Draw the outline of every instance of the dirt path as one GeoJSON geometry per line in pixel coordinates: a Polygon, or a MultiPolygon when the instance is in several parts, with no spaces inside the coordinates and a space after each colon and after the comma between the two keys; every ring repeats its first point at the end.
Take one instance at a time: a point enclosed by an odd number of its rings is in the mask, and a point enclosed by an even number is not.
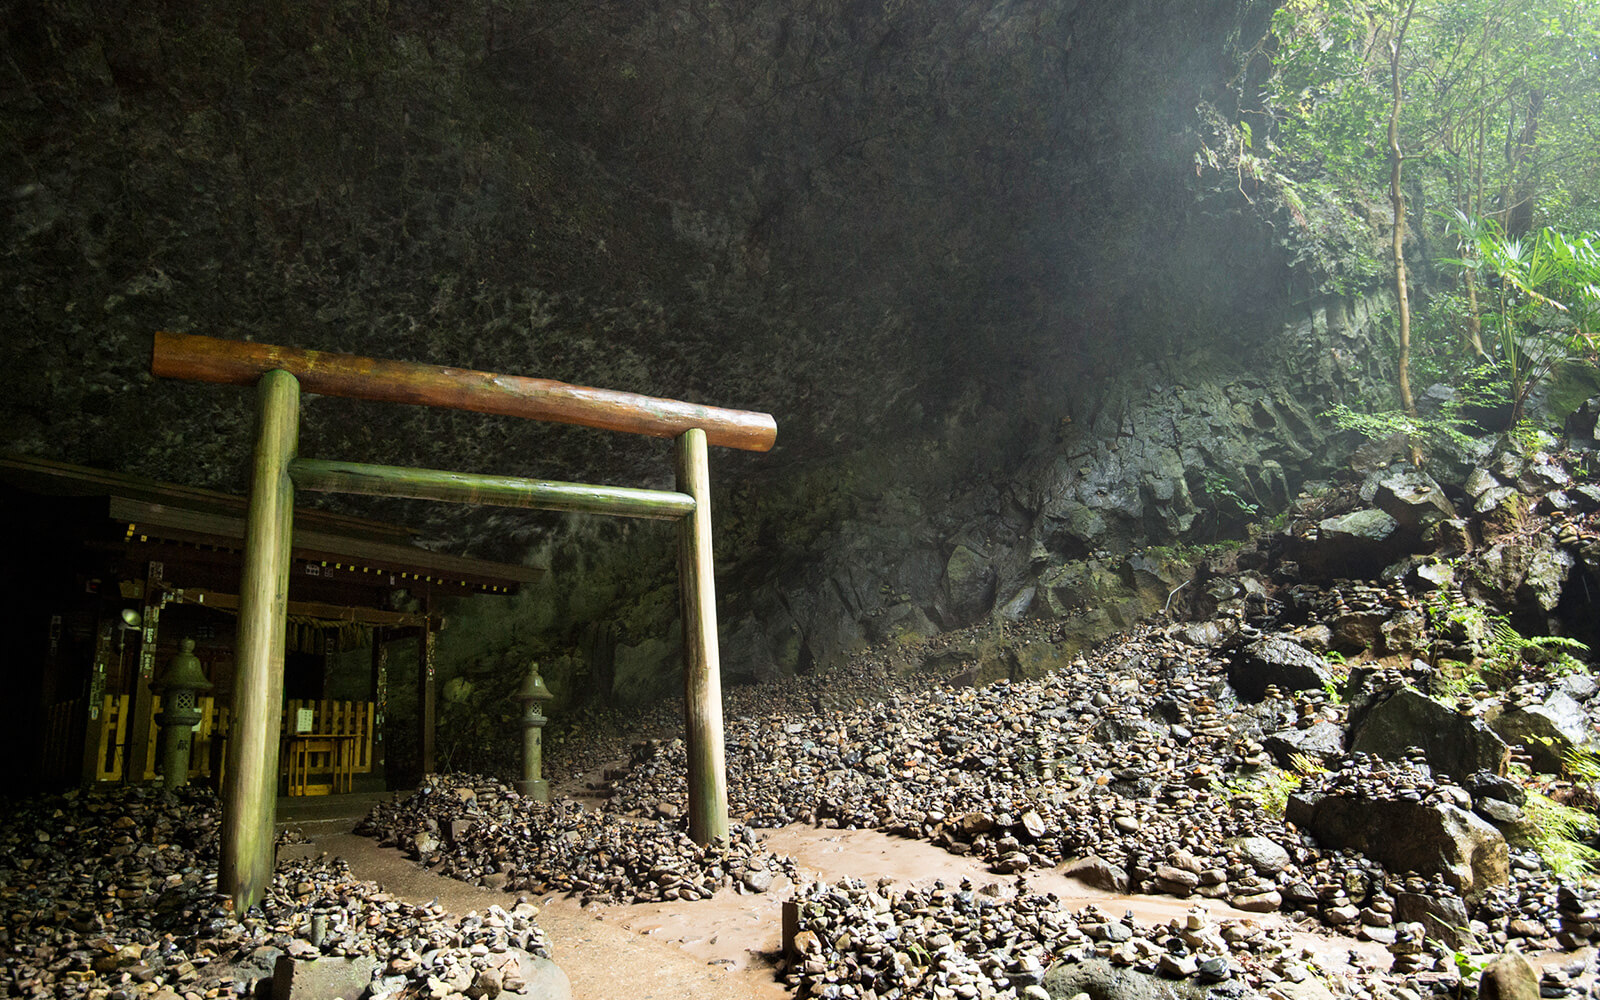
{"type": "MultiPolygon", "coordinates": [[[[574,1000],[603,1000],[623,996],[652,1000],[787,1000],[790,994],[778,979],[781,954],[781,910],[792,886],[782,878],[765,894],[742,894],[728,888],[709,900],[670,903],[581,905],[571,897],[553,894],[533,899],[541,908],[539,923],[551,940],[555,960],[571,981],[574,1000]]],[[[1016,877],[994,875],[978,862],[950,854],[930,844],[865,830],[845,831],[794,826],[757,833],[768,850],[794,857],[802,871],[827,882],[854,875],[871,883],[884,878],[901,887],[970,879],[977,887],[999,882],[1008,893],[1016,877]]],[[[286,800],[281,815],[309,838],[310,844],[280,848],[280,855],[325,853],[346,859],[356,876],[374,881],[411,902],[436,900],[458,916],[497,903],[509,907],[518,896],[473,886],[421,870],[402,853],[350,832],[371,801],[338,805],[332,802],[311,805],[286,800]]],[[[1187,912],[1196,901],[1160,896],[1111,895],[1052,872],[1034,872],[1025,878],[1029,890],[1055,893],[1070,910],[1095,903],[1117,914],[1130,910],[1141,923],[1164,923],[1187,912]]],[[[1380,946],[1301,932],[1298,942],[1328,956],[1328,961],[1352,972],[1351,958],[1369,967],[1387,966],[1389,957],[1380,946]]],[[[1244,919],[1288,925],[1288,917],[1248,914],[1214,901],[1201,901],[1216,919],[1244,919]]]]}

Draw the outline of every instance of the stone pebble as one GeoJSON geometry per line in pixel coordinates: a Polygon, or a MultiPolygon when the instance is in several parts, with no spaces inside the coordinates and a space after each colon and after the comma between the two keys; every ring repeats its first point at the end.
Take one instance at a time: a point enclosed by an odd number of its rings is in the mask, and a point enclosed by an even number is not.
{"type": "Polygon", "coordinates": [[[519,954],[549,958],[550,946],[529,902],[456,918],[436,905],[412,906],[384,892],[376,883],[355,879],[342,859],[287,859],[277,866],[261,904],[240,916],[216,889],[220,808],[210,791],[185,788],[175,792],[119,787],[12,801],[0,821],[0,997],[89,997],[95,1000],[130,1000],[151,996],[192,1000],[253,996],[283,955],[303,962],[321,957],[372,959],[373,977],[365,997],[429,996],[427,982],[499,980],[503,996],[518,996],[520,978],[511,968],[519,954]]]}

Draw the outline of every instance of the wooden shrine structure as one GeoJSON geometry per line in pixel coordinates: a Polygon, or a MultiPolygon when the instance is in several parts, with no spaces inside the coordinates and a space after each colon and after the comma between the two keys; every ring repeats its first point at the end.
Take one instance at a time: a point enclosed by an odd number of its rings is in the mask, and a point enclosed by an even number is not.
{"type": "Polygon", "coordinates": [[[677,520],[680,524],[679,565],[682,616],[690,835],[701,845],[729,836],[711,533],[708,445],[766,452],[776,441],[776,423],[769,414],[725,409],[532,378],[160,332],[155,335],[152,371],[159,376],[257,387],[257,427],[239,603],[238,657],[218,888],[231,894],[237,913],[260,901],[274,865],[273,837],[287,577],[295,488],[677,520]],[[302,389],[314,393],[504,415],[676,439],[676,491],[633,489],[308,459],[298,457],[299,396],[302,389]]]}
{"type": "MultiPolygon", "coordinates": [[[[13,784],[42,790],[80,784],[155,781],[161,696],[150,685],[186,638],[191,638],[213,690],[196,700],[201,716],[190,761],[189,779],[216,785],[224,772],[221,749],[228,735],[247,507],[243,497],[29,456],[0,454],[0,519],[12,529],[0,553],[0,598],[16,625],[2,669],[9,697],[0,703],[0,750],[14,763],[13,784]]],[[[414,544],[410,528],[316,510],[296,510],[289,557],[285,630],[287,698],[276,726],[290,750],[304,747],[306,731],[338,740],[345,782],[380,788],[396,775],[385,753],[409,729],[404,770],[432,770],[435,708],[433,641],[443,623],[441,597],[510,594],[544,572],[538,569],[436,553],[414,544]],[[401,697],[398,713],[389,703],[390,691],[401,697]]],[[[317,771],[332,763],[326,751],[306,762],[317,771]]]]}

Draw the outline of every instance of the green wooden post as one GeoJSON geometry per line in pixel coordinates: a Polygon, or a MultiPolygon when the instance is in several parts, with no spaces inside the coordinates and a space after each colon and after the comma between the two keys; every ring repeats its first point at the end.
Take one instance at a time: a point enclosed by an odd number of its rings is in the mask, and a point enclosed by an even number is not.
{"type": "Polygon", "coordinates": [[[277,369],[262,375],[257,387],[257,431],[241,581],[231,731],[229,741],[218,890],[232,895],[236,916],[262,900],[275,863],[274,832],[283,687],[286,615],[294,493],[287,467],[297,451],[299,384],[291,374],[277,369]]]}
{"type": "Polygon", "coordinates": [[[690,429],[677,438],[677,490],[694,498],[695,510],[680,522],[679,561],[682,616],[690,837],[698,844],[729,840],[727,792],[709,493],[709,469],[706,434],[698,429],[690,429]]]}

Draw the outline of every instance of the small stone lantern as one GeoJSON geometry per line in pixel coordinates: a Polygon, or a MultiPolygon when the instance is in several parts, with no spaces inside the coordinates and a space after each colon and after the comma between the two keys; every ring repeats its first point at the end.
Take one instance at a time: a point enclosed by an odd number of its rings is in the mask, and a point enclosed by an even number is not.
{"type": "Polygon", "coordinates": [[[193,727],[203,718],[197,706],[197,693],[210,690],[212,686],[203,673],[199,659],[194,654],[195,641],[185,637],[180,644],[180,652],[169,661],[157,679],[151,683],[151,688],[162,695],[162,710],[154,719],[162,727],[163,755],[163,786],[172,789],[187,783],[191,752],[193,727]]]}
{"type": "Polygon", "coordinates": [[[539,673],[537,662],[530,662],[528,674],[515,697],[525,705],[522,723],[524,730],[523,779],[513,783],[519,793],[542,802],[549,802],[549,784],[541,777],[542,755],[542,728],[548,720],[542,713],[543,707],[554,698],[539,673]]]}

